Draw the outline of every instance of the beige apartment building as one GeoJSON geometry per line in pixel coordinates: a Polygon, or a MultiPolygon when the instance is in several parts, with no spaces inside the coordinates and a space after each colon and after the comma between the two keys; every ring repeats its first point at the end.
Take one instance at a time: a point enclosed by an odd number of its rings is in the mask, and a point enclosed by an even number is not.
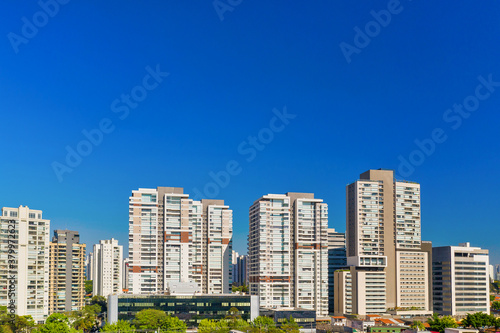
{"type": "Polygon", "coordinates": [[[84,300],[85,292],[84,288],[85,276],[85,256],[86,244],[81,244],[79,235],[77,231],[63,230],[55,230],[53,239],[50,245],[49,270],[49,313],[76,311],[82,309],[85,305],[84,300]]]}
{"type": "Polygon", "coordinates": [[[249,245],[249,290],[252,295],[259,295],[260,307],[273,308],[284,308],[291,307],[315,310],[318,317],[324,317],[328,315],[328,206],[320,199],[316,199],[312,193],[288,193],[284,195],[274,194],[266,195],[257,200],[250,208],[249,245]]]}
{"type": "Polygon", "coordinates": [[[93,274],[92,278],[93,282],[93,295],[108,296],[112,294],[121,294],[123,291],[123,271],[122,267],[123,263],[123,246],[118,244],[118,240],[112,238],[109,240],[100,240],[99,243],[94,245],[91,263],[92,261],[93,266],[92,270],[93,274]]]}
{"type": "Polygon", "coordinates": [[[20,316],[29,315],[37,322],[43,322],[49,314],[49,242],[50,220],[43,219],[42,211],[30,209],[26,205],[15,208],[3,207],[0,218],[0,306],[6,306],[9,313],[14,313],[20,316]]]}
{"type": "MultiPolygon", "coordinates": [[[[370,170],[360,175],[360,179],[346,187],[346,211],[347,262],[352,280],[353,296],[351,313],[363,314],[376,314],[390,312],[395,314],[414,315],[423,315],[432,313],[431,280],[431,246],[426,243],[422,246],[421,235],[420,194],[420,183],[395,180],[393,170],[370,170]]],[[[335,309],[335,313],[346,313],[347,307],[335,309]]],[[[347,274],[338,272],[341,276],[347,274]]],[[[340,306],[341,302],[334,301],[340,306]]]]}
{"type": "Polygon", "coordinates": [[[462,243],[458,246],[454,246],[434,247],[432,256],[433,272],[433,285],[434,311],[442,315],[465,315],[468,313],[481,312],[490,313],[488,265],[489,267],[489,261],[488,250],[470,246],[470,243],[462,243]]]}
{"type": "Polygon", "coordinates": [[[199,291],[205,294],[213,294],[230,293],[232,280],[231,254],[232,248],[232,212],[223,200],[206,200],[196,201],[190,198],[188,194],[184,194],[183,188],[171,187],[159,187],[155,189],[141,189],[133,191],[129,201],[129,292],[136,294],[158,293],[168,289],[169,283],[186,282],[194,282],[198,285],[199,291]]]}

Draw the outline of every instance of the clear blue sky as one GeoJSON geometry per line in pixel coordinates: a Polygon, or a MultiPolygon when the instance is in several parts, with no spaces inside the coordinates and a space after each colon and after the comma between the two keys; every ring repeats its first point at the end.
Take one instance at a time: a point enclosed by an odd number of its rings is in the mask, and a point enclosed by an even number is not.
{"type": "Polygon", "coordinates": [[[115,237],[128,246],[128,198],[132,190],[140,187],[177,186],[192,194],[211,181],[209,173],[223,171],[230,160],[239,163],[238,172],[217,195],[234,209],[234,249],[245,253],[249,206],[263,194],[293,191],[313,192],[329,204],[330,226],[345,231],[345,186],[369,168],[400,169],[400,157],[418,162],[413,171],[400,171],[400,178],[421,182],[423,238],[439,246],[467,241],[490,250],[492,263],[500,263],[499,216],[500,87],[494,83],[484,87],[478,77],[500,82],[499,3],[495,1],[442,3],[402,0],[398,6],[394,1],[287,1],[233,0],[221,18],[211,1],[106,1],[98,3],[74,0],[51,10],[54,17],[44,16],[37,1],[10,0],[1,2],[0,83],[1,133],[0,206],[26,205],[43,210],[53,227],[78,230],[89,247],[100,239],[115,237]],[[66,147],[85,149],[83,130],[96,129],[103,120],[108,131],[89,155],[73,163],[72,172],[63,174],[61,183],[53,170],[54,162],[65,164],[66,147]],[[415,140],[429,139],[437,128],[440,144],[420,163],[415,140]],[[273,121],[277,133],[267,130],[277,110],[297,116],[285,126],[273,121]],[[159,77],[160,85],[147,76],[148,92],[142,86],[144,77],[157,68],[170,75],[159,77]],[[132,107],[119,100],[133,91],[141,101],[132,107]],[[265,144],[258,143],[253,155],[248,137],[260,134],[265,144]],[[466,101],[473,112],[446,111],[466,101]],[[381,26],[370,12],[390,9],[391,18],[380,14],[381,26]],[[363,33],[368,26],[370,36],[357,36],[356,27],[363,33]],[[351,51],[348,63],[340,45],[351,51]],[[34,19],[39,26],[37,31],[29,30],[34,19]]]}

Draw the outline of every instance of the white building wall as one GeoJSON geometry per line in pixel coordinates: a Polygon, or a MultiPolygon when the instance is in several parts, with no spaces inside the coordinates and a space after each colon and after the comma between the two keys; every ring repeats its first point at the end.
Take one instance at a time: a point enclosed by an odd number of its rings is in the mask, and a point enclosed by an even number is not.
{"type": "Polygon", "coordinates": [[[0,279],[0,305],[8,307],[9,313],[14,313],[21,316],[30,314],[36,322],[44,321],[48,314],[49,266],[49,243],[50,221],[42,219],[42,211],[29,209],[26,205],[18,208],[3,208],[0,218],[0,275],[7,277],[6,279],[0,279]]]}
{"type": "Polygon", "coordinates": [[[118,245],[118,240],[112,239],[110,240],[102,240],[97,244],[94,245],[93,254],[94,271],[93,282],[93,294],[96,295],[107,296],[113,294],[122,294],[123,256],[123,246],[118,245]]]}

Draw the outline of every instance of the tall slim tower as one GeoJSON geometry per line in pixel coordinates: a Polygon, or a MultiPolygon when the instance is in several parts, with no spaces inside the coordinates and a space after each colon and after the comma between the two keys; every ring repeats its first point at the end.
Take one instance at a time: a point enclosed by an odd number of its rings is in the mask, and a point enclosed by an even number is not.
{"type": "Polygon", "coordinates": [[[312,193],[293,193],[289,192],[285,195],[269,194],[258,199],[250,208],[249,253],[249,266],[250,294],[259,295],[261,306],[270,308],[277,307],[294,307],[315,310],[318,316],[328,316],[328,252],[327,248],[328,206],[320,199],[315,199],[312,193]]]}
{"type": "Polygon", "coordinates": [[[166,290],[170,282],[196,282],[203,293],[228,293],[232,282],[231,271],[232,229],[232,212],[223,200],[211,200],[193,201],[188,194],[183,194],[183,188],[169,187],[159,187],[155,189],[144,189],[134,190],[129,200],[129,262],[130,268],[129,292],[137,294],[154,293],[166,290]]]}
{"type": "Polygon", "coordinates": [[[428,246],[422,248],[421,235],[420,198],[420,184],[412,182],[396,181],[392,170],[368,170],[361,175],[359,180],[347,186],[347,260],[353,285],[353,312],[360,314],[380,313],[388,311],[397,311],[397,308],[416,309],[418,314],[430,313],[431,307],[429,272],[430,250],[428,246]],[[377,290],[376,285],[385,284],[384,292],[377,290]],[[367,297],[370,290],[374,291],[367,297]]]}
{"type": "Polygon", "coordinates": [[[55,230],[53,239],[50,245],[49,276],[49,314],[56,312],[66,312],[79,310],[84,307],[84,300],[85,292],[84,288],[85,276],[85,256],[86,244],[81,244],[78,231],[62,230],[55,230]]]}
{"type": "Polygon", "coordinates": [[[328,228],[328,265],[329,303],[329,313],[334,313],[334,296],[335,292],[334,283],[334,273],[335,271],[346,267],[346,242],[345,233],[338,232],[333,228],[328,228]]]}
{"type": "Polygon", "coordinates": [[[43,322],[48,315],[49,305],[49,240],[50,220],[42,219],[42,211],[29,209],[26,205],[18,208],[3,207],[0,219],[0,240],[0,251],[4,254],[0,258],[0,306],[7,306],[7,312],[12,312],[20,316],[31,315],[36,322],[43,322]]]}
{"type": "Polygon", "coordinates": [[[123,246],[118,244],[118,240],[113,239],[107,240],[100,240],[99,244],[95,244],[93,248],[93,257],[92,262],[94,266],[92,270],[94,274],[92,278],[93,282],[93,295],[108,296],[112,294],[121,294],[123,289],[122,287],[123,279],[122,271],[123,259],[123,246]]]}

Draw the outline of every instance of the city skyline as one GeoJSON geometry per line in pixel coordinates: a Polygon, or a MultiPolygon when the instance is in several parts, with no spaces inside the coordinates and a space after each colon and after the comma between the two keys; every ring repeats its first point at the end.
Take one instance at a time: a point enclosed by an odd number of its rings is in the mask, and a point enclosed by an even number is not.
{"type": "MultiPolygon", "coordinates": [[[[477,247],[489,249],[490,253],[490,261],[492,265],[500,264],[500,253],[493,247],[489,247],[479,242],[472,241],[468,238],[458,239],[460,241],[453,243],[447,239],[449,238],[438,237],[431,235],[427,236],[424,231],[422,233],[423,240],[432,242],[433,246],[457,246],[459,243],[468,242],[477,247]]],[[[108,238],[116,238],[123,247],[124,258],[128,257],[129,242],[128,241],[128,227],[127,230],[127,236],[123,239],[118,238],[117,233],[110,233],[108,238]]],[[[51,221],[51,233],[57,229],[70,230],[75,230],[81,233],[80,229],[76,228],[70,224],[63,224],[63,227],[54,226],[54,220],[48,217],[51,221]]],[[[345,218],[341,224],[332,224],[331,219],[328,219],[328,227],[333,228],[339,232],[345,233],[346,231],[345,218]]],[[[235,243],[233,238],[233,250],[241,254],[247,254],[247,244],[235,243]]],[[[88,238],[97,240],[96,243],[89,242],[84,238],[82,238],[82,243],[87,245],[90,250],[92,246],[98,244],[102,240],[107,238],[94,236],[88,238]]],[[[45,209],[33,208],[25,204],[21,204],[18,206],[27,206],[31,209],[36,209],[43,210],[45,209]]],[[[422,230],[426,229],[426,224],[424,221],[422,225],[422,230]]],[[[16,208],[16,206],[2,205],[5,207],[12,207],[16,208]]],[[[241,215],[234,211],[233,215],[241,215]]],[[[245,239],[248,235],[248,231],[247,233],[244,237],[245,239]]],[[[239,239],[243,235],[237,235],[239,239]]],[[[307,192],[297,192],[300,193],[309,193],[307,192]]],[[[422,197],[422,202],[426,202],[425,201],[422,197]]],[[[222,197],[218,200],[224,200],[222,197]]],[[[248,230],[248,221],[246,226],[248,230]]],[[[328,204],[326,200],[323,201],[328,204]]],[[[227,205],[230,206],[229,202],[227,205]]],[[[46,212],[44,215],[47,216],[46,212]]]]}
{"type": "Polygon", "coordinates": [[[497,240],[498,221],[494,203],[500,161],[498,133],[500,86],[498,3],[462,3],[458,6],[412,1],[341,3],[322,0],[313,4],[284,2],[243,1],[223,13],[209,1],[203,4],[111,1],[93,4],[61,0],[59,7],[46,9],[46,2],[4,2],[0,6],[7,15],[0,23],[0,58],[3,64],[0,94],[3,130],[0,135],[0,150],[5,160],[0,165],[0,202],[3,207],[25,206],[43,211],[53,230],[76,230],[89,250],[101,239],[116,238],[128,254],[128,199],[133,189],[180,186],[194,199],[221,199],[233,210],[233,250],[247,254],[248,209],[256,199],[269,193],[312,192],[329,206],[329,227],[345,232],[345,187],[367,169],[395,169],[398,179],[421,183],[422,239],[432,241],[434,246],[456,245],[465,242],[489,250],[492,264],[500,264],[500,244],[497,240]]]}

